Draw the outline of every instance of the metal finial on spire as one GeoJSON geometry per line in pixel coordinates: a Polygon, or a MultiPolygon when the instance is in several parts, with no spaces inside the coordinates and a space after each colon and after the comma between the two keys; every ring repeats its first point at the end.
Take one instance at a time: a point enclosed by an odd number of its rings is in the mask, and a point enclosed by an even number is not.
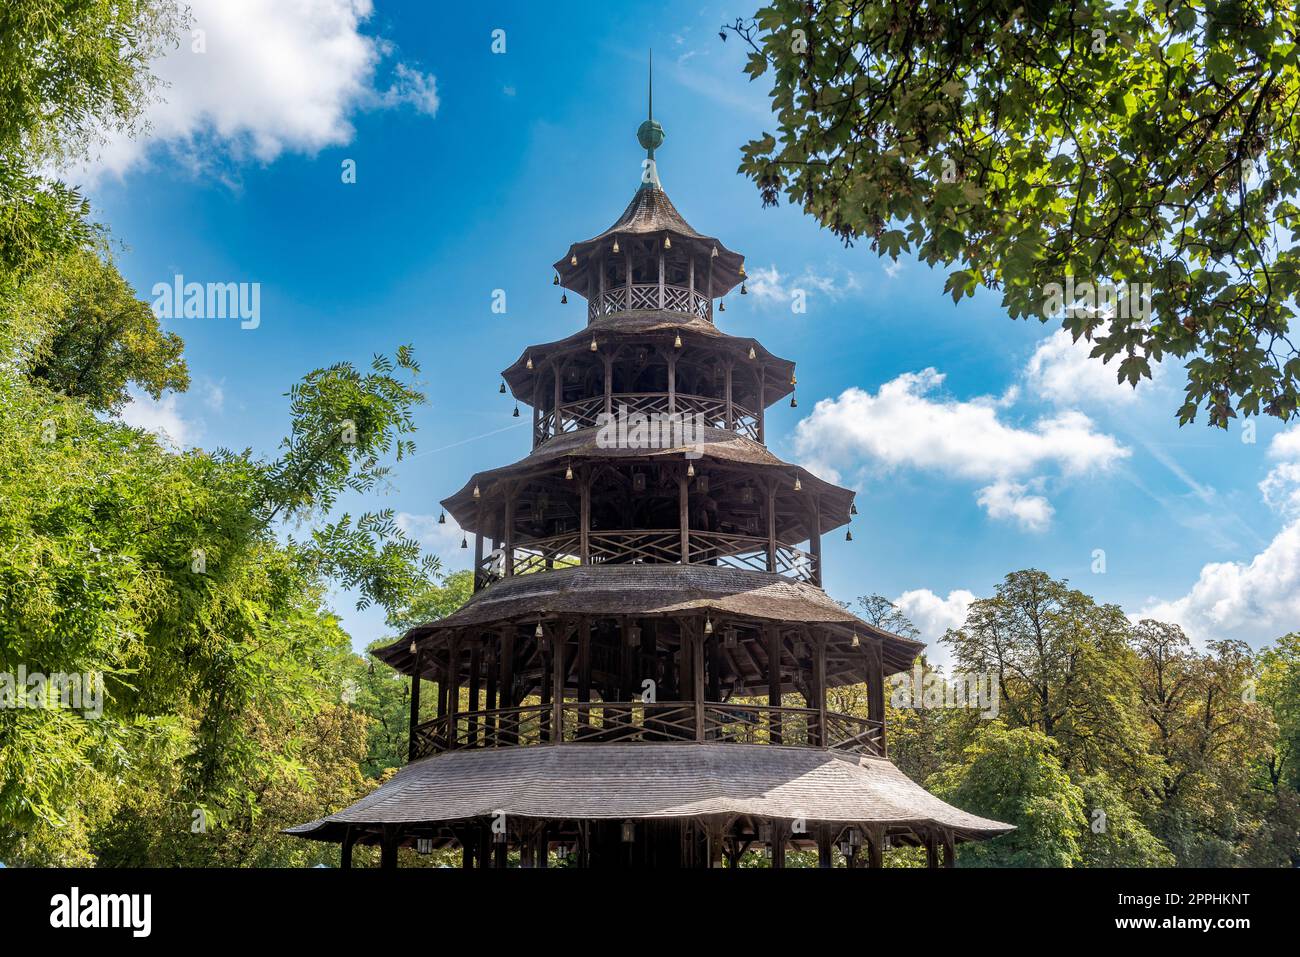
{"type": "MultiPolygon", "coordinates": [[[[640,126],[637,132],[638,141],[647,152],[647,159],[653,164],[656,149],[661,146],[665,138],[663,127],[653,119],[653,62],[651,50],[649,69],[648,94],[648,118],[640,126]]],[[[657,175],[653,184],[657,186],[657,175]]]]}

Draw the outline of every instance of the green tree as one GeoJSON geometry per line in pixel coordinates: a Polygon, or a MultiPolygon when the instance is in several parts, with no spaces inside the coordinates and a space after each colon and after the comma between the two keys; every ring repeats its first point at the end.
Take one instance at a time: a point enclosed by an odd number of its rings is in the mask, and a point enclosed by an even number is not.
{"type": "Polygon", "coordinates": [[[960,845],[958,863],[980,866],[1007,866],[1072,867],[1084,862],[1080,838],[1086,827],[1084,794],[1067,773],[1056,756],[1057,744],[1045,734],[1028,728],[1008,729],[999,721],[982,722],[975,740],[965,748],[956,762],[928,779],[925,786],[938,796],[967,811],[1015,825],[1018,830],[986,842],[960,845]]]}
{"type": "Polygon", "coordinates": [[[881,257],[913,252],[925,263],[952,269],[946,286],[956,301],[982,286],[1000,291],[1010,316],[1052,320],[1049,287],[1052,283],[1150,284],[1150,318],[1127,293],[1120,308],[1065,306],[1062,326],[1091,342],[1097,360],[1115,359],[1116,378],[1136,383],[1165,355],[1189,360],[1180,422],[1192,421],[1201,407],[1219,427],[1239,413],[1291,416],[1300,402],[1300,355],[1288,334],[1300,281],[1297,141],[1300,137],[1300,51],[1294,6],[1259,0],[1122,0],[1081,0],[1068,4],[934,0],[913,3],[807,4],[799,0],[771,0],[750,20],[723,29],[751,47],[746,71],[753,79],[769,73],[777,128],[744,146],[741,167],[772,205],[783,195],[847,242],[865,239],[881,257]]]}
{"type": "Polygon", "coordinates": [[[0,334],[22,358],[25,374],[53,391],[84,400],[91,410],[118,411],[129,399],[127,384],[133,384],[156,399],[166,390],[183,391],[190,385],[181,338],[173,333],[164,333],[149,305],[137,297],[110,259],[86,248],[55,259],[41,271],[24,279],[15,296],[0,304],[0,324],[7,328],[0,334]]]}

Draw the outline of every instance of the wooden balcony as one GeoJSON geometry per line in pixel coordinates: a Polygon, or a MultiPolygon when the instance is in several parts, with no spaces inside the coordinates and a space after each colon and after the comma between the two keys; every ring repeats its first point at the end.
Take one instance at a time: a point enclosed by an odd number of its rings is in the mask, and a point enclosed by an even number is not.
{"type": "Polygon", "coordinates": [[[453,750],[491,749],[549,744],[654,743],[730,743],[824,749],[857,755],[884,756],[882,721],[806,708],[753,704],[682,701],[660,702],[585,702],[567,701],[453,714],[414,726],[412,731],[411,760],[453,750]]]}
{"type": "Polygon", "coordinates": [[[685,416],[700,416],[705,427],[733,432],[761,442],[760,418],[756,413],[734,401],[729,406],[725,399],[676,393],[656,393],[614,393],[610,396],[599,395],[559,405],[558,410],[546,409],[537,414],[535,425],[534,447],[557,435],[599,427],[601,414],[607,412],[619,416],[621,408],[628,413],[665,416],[675,413],[685,416]]]}
{"type": "Polygon", "coordinates": [[[655,282],[651,283],[635,283],[613,287],[592,296],[588,303],[588,322],[607,316],[634,311],[666,311],[695,316],[711,322],[713,313],[711,298],[691,288],[665,283],[655,282]]]}
{"type": "Polygon", "coordinates": [[[817,556],[794,546],[760,536],[723,532],[671,529],[629,529],[609,531],[593,531],[588,534],[587,554],[583,555],[581,536],[577,531],[515,543],[508,553],[504,547],[482,559],[477,569],[476,587],[481,588],[510,575],[530,574],[579,565],[619,564],[689,564],[771,572],[797,581],[819,584],[817,556]]]}

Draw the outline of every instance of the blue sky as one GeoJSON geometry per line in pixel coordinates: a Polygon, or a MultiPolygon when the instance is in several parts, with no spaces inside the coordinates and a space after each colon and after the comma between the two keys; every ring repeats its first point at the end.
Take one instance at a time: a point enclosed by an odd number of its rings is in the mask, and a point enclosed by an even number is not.
{"type": "MultiPolygon", "coordinates": [[[[419,413],[419,455],[396,469],[388,495],[346,503],[353,511],[387,505],[453,568],[466,564],[454,529],[435,525],[439,499],[460,487],[471,472],[519,459],[528,451],[527,416],[514,420],[497,375],[530,344],[564,337],[585,322],[580,297],[560,306],[549,267],[572,242],[597,234],[617,218],[640,180],[635,130],[644,115],[646,47],[655,48],[655,112],[668,134],[658,164],[664,187],[688,221],[747,256],[751,296],[731,296],[720,324],[798,362],[799,408],[775,407],[767,428],[772,449],[860,490],[853,544],[834,534],[826,544],[826,590],[843,601],[874,592],[898,599],[931,639],[960,620],[969,597],[987,595],[1008,570],[1037,566],[1129,611],[1179,620],[1195,638],[1240,637],[1257,644],[1300,625],[1300,432],[1260,419],[1255,435],[1175,424],[1184,372],[1171,363],[1134,394],[1047,325],[1010,320],[989,293],[955,305],[943,293],[944,275],[905,257],[895,265],[860,247],[848,249],[793,208],[763,209],[752,183],[736,174],[741,144],[773,127],[763,81],[748,82],[739,45],[718,40],[718,27],[749,7],[668,2],[589,5],[493,4],[490,10],[459,10],[408,0],[198,0],[194,36],[157,66],[170,85],[150,113],[151,134],[130,142],[111,136],[97,161],[75,173],[122,248],[119,265],[143,297],[178,273],[193,281],[261,283],[261,323],[246,331],[234,320],[176,318],[166,325],[183,336],[195,386],[185,395],[132,404],[128,420],[170,432],[181,444],[272,450],[287,426],[287,386],[316,366],[414,344],[431,403],[419,413]],[[507,293],[506,315],[490,311],[495,289],[507,293]],[[805,291],[807,312],[791,312],[793,291],[805,291]],[[355,161],[356,183],[341,181],[347,160],[355,161]],[[496,29],[504,30],[505,53],[491,51],[496,29]],[[1105,573],[1093,572],[1097,549],[1105,552],[1105,573]]],[[[379,613],[355,613],[346,594],[334,599],[359,648],[385,632],[379,613]]]]}

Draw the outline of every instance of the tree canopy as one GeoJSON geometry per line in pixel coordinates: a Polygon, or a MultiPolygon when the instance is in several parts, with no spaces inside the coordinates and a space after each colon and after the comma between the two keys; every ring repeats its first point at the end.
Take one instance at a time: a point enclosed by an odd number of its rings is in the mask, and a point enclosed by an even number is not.
{"type": "Polygon", "coordinates": [[[1300,357],[1289,328],[1297,307],[1300,172],[1300,66],[1295,8],[1262,0],[1081,0],[1071,4],[934,0],[905,4],[773,1],[721,31],[749,44],[748,75],[769,77],[777,127],[745,145],[740,169],[755,181],[767,205],[785,196],[846,242],[866,241],[881,257],[912,253],[927,264],[949,268],[947,287],[956,301],[982,287],[999,291],[1011,317],[1056,321],[1091,344],[1096,361],[1113,361],[1117,379],[1135,384],[1166,356],[1186,361],[1187,381],[1179,420],[1188,423],[1202,408],[1219,427],[1240,413],[1291,417],[1300,402],[1300,357]],[[1116,289],[1119,301],[1099,300],[1101,289],[1116,289]]]}

